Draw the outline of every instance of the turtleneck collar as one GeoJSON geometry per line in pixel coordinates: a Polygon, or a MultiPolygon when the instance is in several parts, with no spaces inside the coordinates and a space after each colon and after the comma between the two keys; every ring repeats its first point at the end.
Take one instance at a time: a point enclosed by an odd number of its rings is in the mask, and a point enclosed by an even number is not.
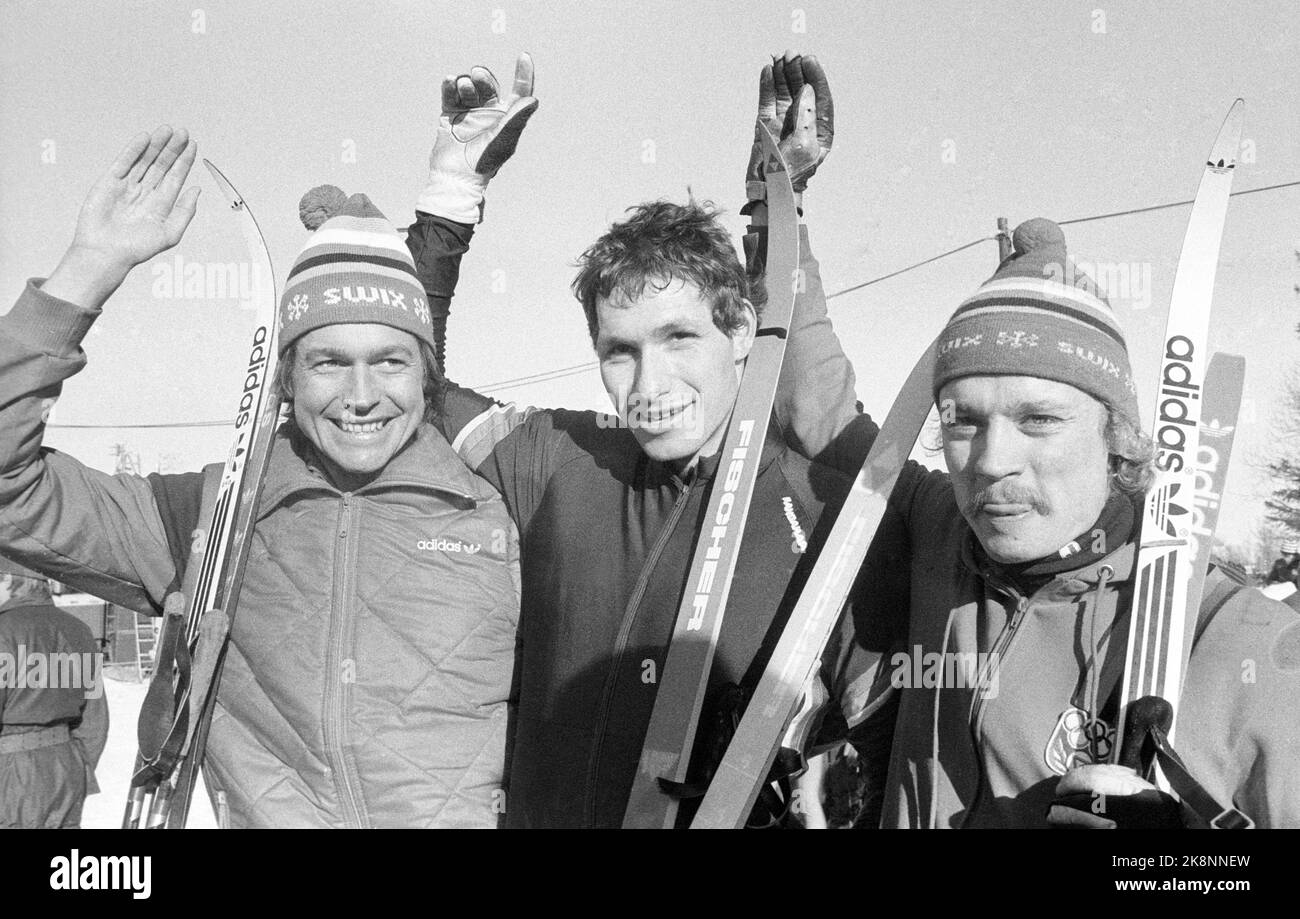
{"type": "Polygon", "coordinates": [[[972,531],[967,537],[972,566],[977,571],[1012,583],[1026,595],[1030,595],[1057,576],[1092,566],[1127,543],[1132,537],[1137,519],[1137,509],[1131,497],[1112,491],[1097,520],[1081,534],[1051,555],[1028,562],[1011,564],[1001,564],[989,558],[972,531]]]}

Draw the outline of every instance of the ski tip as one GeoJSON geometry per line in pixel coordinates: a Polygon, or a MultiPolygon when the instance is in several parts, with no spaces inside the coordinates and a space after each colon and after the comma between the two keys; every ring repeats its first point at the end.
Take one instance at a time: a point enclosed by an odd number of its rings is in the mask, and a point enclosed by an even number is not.
{"type": "Polygon", "coordinates": [[[1246,359],[1243,355],[1222,351],[1215,351],[1211,354],[1210,363],[1220,363],[1226,366],[1234,366],[1238,364],[1244,365],[1246,359]]]}
{"type": "Polygon", "coordinates": [[[1233,103],[1223,123],[1207,161],[1207,166],[1226,169],[1235,167],[1240,145],[1240,140],[1243,128],[1245,101],[1238,97],[1233,103]]]}
{"type": "Polygon", "coordinates": [[[1238,389],[1243,385],[1246,363],[1246,358],[1242,355],[1220,351],[1215,351],[1211,355],[1207,369],[1206,377],[1207,381],[1213,377],[1216,381],[1216,386],[1226,386],[1231,385],[1238,389]]]}
{"type": "Polygon", "coordinates": [[[206,167],[232,209],[239,210],[243,205],[243,200],[237,191],[216,165],[205,157],[202,162],[206,167]]]}

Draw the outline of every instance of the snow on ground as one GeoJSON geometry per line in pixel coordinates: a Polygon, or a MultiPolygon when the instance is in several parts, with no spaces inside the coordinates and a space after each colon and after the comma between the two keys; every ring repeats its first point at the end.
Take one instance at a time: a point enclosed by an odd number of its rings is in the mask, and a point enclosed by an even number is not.
{"type": "MultiPolygon", "coordinates": [[[[136,726],[139,711],[144,699],[148,683],[118,680],[109,672],[104,681],[110,712],[110,729],[107,744],[95,772],[102,792],[87,798],[83,811],[82,828],[119,828],[122,821],[137,749],[136,726]]],[[[216,821],[204,786],[200,784],[195,792],[187,823],[189,828],[216,828],[216,821]]]]}
{"type": "Polygon", "coordinates": [[[1262,593],[1272,599],[1280,601],[1284,601],[1298,590],[1294,583],[1288,581],[1269,585],[1259,589],[1262,593]]]}

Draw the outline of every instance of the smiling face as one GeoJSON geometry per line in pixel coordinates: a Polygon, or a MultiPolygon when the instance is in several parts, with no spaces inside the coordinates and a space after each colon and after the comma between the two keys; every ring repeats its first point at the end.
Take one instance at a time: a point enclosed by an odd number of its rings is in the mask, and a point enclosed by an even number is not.
{"type": "Polygon", "coordinates": [[[661,289],[648,283],[640,295],[629,302],[616,291],[612,297],[600,297],[596,303],[597,331],[595,344],[605,388],[643,450],[653,459],[689,468],[697,458],[714,454],[721,446],[738,390],[739,372],[752,345],[757,320],[752,307],[746,304],[743,327],[730,335],[714,324],[712,304],[693,283],[674,280],[661,289]]]}
{"type": "Polygon", "coordinates": [[[350,492],[374,478],[413,436],[424,415],[424,365],[417,339],[410,333],[381,324],[336,324],[308,331],[296,342],[292,377],[294,417],[298,427],[317,449],[331,478],[339,488],[350,492]]]}
{"type": "Polygon", "coordinates": [[[1029,562],[1055,553],[1097,521],[1109,493],[1109,458],[1104,433],[1107,414],[1104,404],[1069,384],[1026,376],[968,376],[946,383],[939,395],[944,452],[959,507],[990,558],[1002,563],[1029,562]]]}

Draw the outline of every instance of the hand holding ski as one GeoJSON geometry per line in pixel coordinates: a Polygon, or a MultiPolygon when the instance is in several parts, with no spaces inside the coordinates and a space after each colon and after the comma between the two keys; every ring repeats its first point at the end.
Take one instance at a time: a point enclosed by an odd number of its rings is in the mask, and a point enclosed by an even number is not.
{"type": "MultiPolygon", "coordinates": [[[[1177,706],[1201,597],[1190,589],[1200,585],[1194,573],[1198,540],[1193,532],[1200,417],[1209,356],[1208,339],[1214,282],[1242,125],[1244,103],[1237,99],[1226,118],[1205,165],[1176,271],[1164,341],[1152,435],[1157,447],[1157,478],[1147,493],[1141,525],[1137,572],[1116,736],[1122,739],[1130,706],[1150,695],[1177,706]]],[[[1203,552],[1209,554],[1209,541],[1202,538],[1203,552]]]]}
{"type": "Polygon", "coordinates": [[[1174,790],[1198,817],[1217,828],[1245,828],[1253,822],[1230,804],[1220,804],[1189,773],[1172,746],[1177,713],[1201,605],[1201,595],[1217,514],[1218,493],[1211,502],[1204,491],[1221,490],[1232,440],[1206,451],[1214,466],[1205,469],[1199,440],[1203,421],[1214,421],[1213,435],[1233,430],[1240,401],[1243,368],[1241,358],[1209,359],[1208,336],[1214,282],[1242,125],[1244,103],[1238,98],[1228,114],[1208,158],[1197,193],[1174,280],[1158,383],[1157,411],[1152,430],[1157,449],[1157,478],[1146,497],[1141,524],[1137,570],[1114,746],[1116,761],[1147,775],[1153,756],[1161,768],[1155,775],[1161,787],[1174,790]],[[1196,507],[1198,495],[1208,506],[1196,507]]]}
{"type": "Polygon", "coordinates": [[[755,138],[746,175],[747,198],[751,201],[766,200],[763,166],[765,156],[759,131],[763,130],[779,140],[779,148],[790,170],[792,186],[798,200],[812,175],[828,155],[833,144],[834,126],[834,109],[829,83],[817,58],[788,52],[764,66],[760,75],[759,100],[755,138]]]}
{"type": "Polygon", "coordinates": [[[1121,828],[1152,829],[1174,829],[1182,827],[1181,810],[1176,800],[1137,775],[1131,768],[1113,764],[1092,764],[1071,769],[1059,782],[1056,791],[1058,797],[1051,806],[1047,820],[1052,827],[1071,829],[1104,829],[1121,828]]]}

